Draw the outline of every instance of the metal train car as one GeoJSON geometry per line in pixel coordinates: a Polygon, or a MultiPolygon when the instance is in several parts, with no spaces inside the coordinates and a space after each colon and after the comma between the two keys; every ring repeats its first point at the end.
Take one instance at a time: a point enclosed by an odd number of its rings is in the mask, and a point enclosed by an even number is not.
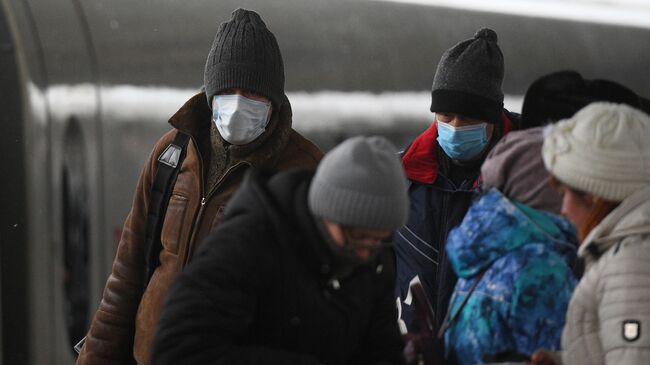
{"type": "Polygon", "coordinates": [[[345,137],[360,134],[384,134],[401,147],[430,124],[429,91],[437,63],[443,51],[485,25],[497,31],[506,62],[505,90],[510,107],[516,110],[528,85],[539,76],[552,71],[574,68],[590,78],[602,77],[616,80],[647,96],[650,92],[650,72],[646,72],[650,53],[650,24],[607,24],[434,6],[422,1],[318,0],[185,0],[0,0],[0,190],[1,194],[0,263],[1,331],[0,364],[71,364],[74,360],[72,345],[83,336],[100,299],[140,170],[156,139],[171,127],[165,122],[182,103],[201,87],[205,59],[219,23],[228,19],[231,11],[240,6],[257,10],[278,39],[284,57],[287,89],[294,111],[294,126],[326,150],[345,137]]]}

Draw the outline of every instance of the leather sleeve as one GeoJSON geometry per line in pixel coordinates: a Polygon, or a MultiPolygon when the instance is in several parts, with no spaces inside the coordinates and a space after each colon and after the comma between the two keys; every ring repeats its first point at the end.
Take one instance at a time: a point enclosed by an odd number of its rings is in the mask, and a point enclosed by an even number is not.
{"type": "Polygon", "coordinates": [[[101,301],[92,321],[84,345],[76,363],[77,365],[134,364],[133,351],[133,346],[135,327],[135,317],[143,291],[145,263],[145,224],[151,184],[155,173],[157,157],[160,153],[161,147],[170,136],[169,132],[157,145],[148,160],[138,180],[132,207],[126,219],[112,267],[112,271],[106,283],[101,301]]]}

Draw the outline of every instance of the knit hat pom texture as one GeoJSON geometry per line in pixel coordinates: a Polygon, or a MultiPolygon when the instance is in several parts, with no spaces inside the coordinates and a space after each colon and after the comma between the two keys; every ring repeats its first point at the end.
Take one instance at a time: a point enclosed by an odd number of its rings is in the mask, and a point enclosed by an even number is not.
{"type": "Polygon", "coordinates": [[[482,28],[477,31],[474,36],[475,39],[482,38],[492,42],[496,43],[498,42],[498,38],[497,34],[494,30],[487,28],[482,28]]]}

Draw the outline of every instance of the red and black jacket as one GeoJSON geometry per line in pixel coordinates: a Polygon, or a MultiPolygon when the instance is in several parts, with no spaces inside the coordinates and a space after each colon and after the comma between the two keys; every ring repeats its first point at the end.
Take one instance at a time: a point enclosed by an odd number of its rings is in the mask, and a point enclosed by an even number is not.
{"type": "MultiPolygon", "coordinates": [[[[408,290],[411,281],[418,277],[423,286],[435,317],[435,327],[439,327],[446,313],[449,300],[457,279],[447,259],[445,244],[449,231],[461,222],[473,199],[480,185],[480,164],[476,169],[473,177],[455,185],[440,167],[443,158],[448,156],[440,156],[437,140],[437,126],[434,122],[427,130],[417,137],[404,153],[402,160],[409,182],[410,210],[407,224],[394,234],[397,274],[396,293],[400,303],[400,318],[404,321],[409,332],[415,331],[418,324],[415,315],[415,311],[409,299],[408,290]]],[[[490,142],[490,149],[503,135],[519,127],[520,115],[504,110],[501,116],[501,125],[494,130],[499,132],[496,139],[490,142]]]]}

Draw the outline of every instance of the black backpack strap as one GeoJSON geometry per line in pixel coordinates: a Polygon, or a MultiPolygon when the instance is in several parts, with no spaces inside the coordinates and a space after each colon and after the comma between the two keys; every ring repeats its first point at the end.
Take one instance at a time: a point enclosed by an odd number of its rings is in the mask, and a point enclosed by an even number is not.
{"type": "Polygon", "coordinates": [[[146,251],[146,266],[144,287],[146,287],[155,270],[160,264],[159,256],[162,249],[162,245],[160,237],[166,211],[169,200],[179,171],[186,153],[186,147],[190,137],[188,134],[178,131],[173,141],[161,154],[158,158],[157,171],[151,187],[148,208],[146,224],[146,239],[145,243],[146,251]]]}
{"type": "MultiPolygon", "coordinates": [[[[162,152],[158,159],[158,168],[153,182],[151,187],[146,224],[146,255],[145,259],[146,263],[145,280],[144,287],[146,288],[151,277],[156,268],[160,265],[159,256],[162,247],[160,236],[166,210],[175,181],[185,156],[185,152],[190,136],[182,132],[178,131],[173,142],[162,152]]],[[[73,348],[77,355],[81,352],[87,338],[85,335],[73,348]]]]}

